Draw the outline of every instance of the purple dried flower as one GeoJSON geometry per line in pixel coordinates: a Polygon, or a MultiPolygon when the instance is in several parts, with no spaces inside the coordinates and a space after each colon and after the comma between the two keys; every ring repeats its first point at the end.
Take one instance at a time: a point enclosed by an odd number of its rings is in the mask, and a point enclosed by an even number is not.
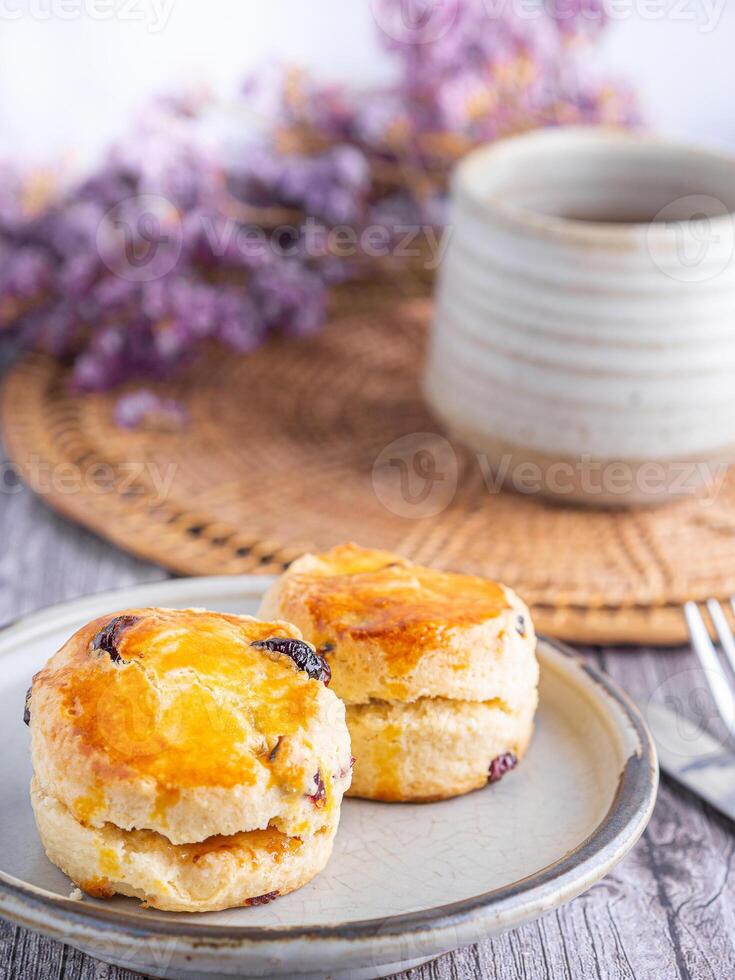
{"type": "Polygon", "coordinates": [[[47,252],[40,248],[31,245],[9,250],[0,269],[0,289],[4,295],[22,299],[31,299],[41,295],[50,288],[53,280],[53,267],[51,259],[47,252]]]}
{"type": "Polygon", "coordinates": [[[326,151],[312,156],[301,154],[280,155],[276,150],[262,147],[256,150],[250,149],[246,159],[239,165],[230,182],[233,192],[243,201],[256,206],[279,206],[294,209],[333,224],[357,221],[364,209],[366,196],[370,188],[370,172],[367,160],[361,151],[350,145],[338,145],[326,151]]]}
{"type": "Polygon", "coordinates": [[[258,347],[265,337],[267,329],[263,316],[252,296],[233,292],[223,292],[220,298],[218,317],[217,337],[227,346],[240,353],[249,353],[258,347]]]}
{"type": "Polygon", "coordinates": [[[114,410],[115,421],[122,428],[133,429],[146,422],[164,423],[168,426],[182,427],[187,421],[187,413],[183,406],[173,399],[162,397],[147,389],[140,389],[126,393],[118,398],[114,410]]]}
{"type": "Polygon", "coordinates": [[[253,281],[253,298],[267,325],[293,335],[302,336],[312,334],[321,324],[325,315],[326,297],[324,285],[320,277],[297,263],[284,260],[261,272],[253,281]]]}
{"type": "MultiPolygon", "coordinates": [[[[77,185],[48,198],[48,181],[24,182],[13,168],[0,165],[0,363],[31,344],[72,360],[72,383],[78,390],[102,390],[131,379],[168,377],[213,340],[244,354],[256,348],[271,331],[310,335],[325,319],[327,286],[353,274],[354,258],[332,256],[325,245],[330,227],[376,224],[386,228],[389,242],[406,225],[441,225],[445,219],[441,179],[456,156],[475,143],[538,125],[635,122],[635,106],[626,92],[590,78],[581,68],[569,40],[593,41],[606,22],[603,0],[576,0],[535,11],[479,0],[378,0],[374,5],[383,45],[397,61],[397,83],[368,93],[320,84],[298,72],[262,73],[242,90],[242,117],[258,119],[262,143],[248,146],[225,165],[201,133],[207,94],[170,96],[157,100],[140,120],[132,137],[113,147],[102,165],[77,185]],[[276,241],[262,229],[247,225],[254,207],[291,210],[298,218],[276,241]],[[282,153],[275,129],[308,136],[282,153]],[[317,229],[301,223],[301,217],[314,219],[317,229]]],[[[146,399],[122,401],[121,425],[145,410],[146,399]]]]}

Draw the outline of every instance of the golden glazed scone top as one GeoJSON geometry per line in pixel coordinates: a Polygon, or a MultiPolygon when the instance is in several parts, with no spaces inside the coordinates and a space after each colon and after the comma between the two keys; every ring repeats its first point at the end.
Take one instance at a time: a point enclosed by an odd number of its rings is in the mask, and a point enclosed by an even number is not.
{"type": "Polygon", "coordinates": [[[333,675],[332,690],[349,703],[364,703],[372,699],[411,701],[421,697],[448,697],[471,699],[512,698],[516,668],[507,658],[517,651],[519,664],[527,662],[526,647],[533,659],[534,636],[528,609],[512,591],[499,584],[473,576],[448,573],[416,565],[406,559],[390,553],[346,544],[320,555],[307,555],[296,561],[266,595],[260,614],[286,617],[327,657],[333,675]]]}
{"type": "Polygon", "coordinates": [[[31,701],[34,767],[43,787],[69,807],[78,819],[98,825],[106,819],[125,829],[148,828],[168,835],[176,843],[201,841],[209,836],[266,827],[269,821],[287,833],[313,833],[322,815],[309,796],[321,796],[324,804],[349,759],[349,744],[338,698],[284,654],[253,645],[272,638],[301,640],[300,631],[289,624],[194,610],[136,609],[97,619],[80,630],[34,679],[31,701]]]}
{"type": "Polygon", "coordinates": [[[166,785],[228,787],[243,782],[253,782],[260,760],[252,751],[254,741],[260,741],[266,756],[279,736],[291,735],[315,716],[318,689],[290,663],[276,662],[250,643],[273,636],[300,638],[299,632],[289,625],[264,623],[208,613],[131,612],[118,617],[105,617],[84,628],[63,666],[43,670],[34,683],[34,696],[45,688],[57,693],[62,705],[54,723],[58,730],[69,728],[80,736],[87,752],[98,753],[106,768],[149,775],[166,785]],[[116,631],[116,661],[106,651],[90,649],[94,636],[115,618],[123,626],[116,631]]]}
{"type": "Polygon", "coordinates": [[[294,589],[301,588],[317,635],[325,646],[334,635],[379,643],[384,660],[392,676],[403,677],[410,673],[425,652],[435,648],[450,631],[484,624],[508,609],[509,603],[503,590],[498,584],[475,577],[447,573],[415,565],[404,559],[383,551],[360,549],[353,545],[343,545],[321,556],[318,566],[302,575],[296,571],[291,581],[294,589]]]}

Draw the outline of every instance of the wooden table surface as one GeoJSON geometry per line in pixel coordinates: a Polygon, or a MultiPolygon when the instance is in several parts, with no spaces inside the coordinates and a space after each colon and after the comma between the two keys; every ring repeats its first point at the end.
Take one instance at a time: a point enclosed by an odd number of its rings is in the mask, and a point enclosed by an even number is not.
{"type": "MultiPolygon", "coordinates": [[[[654,817],[642,840],[613,873],[571,904],[515,931],[452,954],[402,976],[400,980],[464,980],[469,977],[496,980],[561,980],[565,978],[645,980],[728,980],[735,977],[735,826],[704,804],[663,778],[654,817]]],[[[167,577],[164,570],[135,560],[53,514],[16,481],[0,455],[0,623],[43,606],[84,594],[167,577]]],[[[91,978],[133,980],[132,972],[104,965],[72,949],[0,920],[0,978],[13,980],[91,978]]],[[[696,712],[699,703],[692,693],[699,687],[688,650],[662,651],[598,649],[584,652],[642,702],[662,683],[680,699],[683,713],[696,712]]]]}

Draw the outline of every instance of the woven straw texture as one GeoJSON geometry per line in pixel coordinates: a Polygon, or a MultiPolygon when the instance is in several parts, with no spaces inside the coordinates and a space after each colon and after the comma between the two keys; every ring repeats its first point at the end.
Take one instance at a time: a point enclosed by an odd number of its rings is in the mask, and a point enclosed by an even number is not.
{"type": "Polygon", "coordinates": [[[130,432],[117,428],[111,415],[116,395],[74,396],[67,389],[65,371],[45,356],[31,355],[10,371],[3,389],[2,414],[5,445],[19,473],[50,506],[127,550],[183,574],[277,573],[304,550],[320,550],[345,540],[397,550],[427,564],[494,577],[516,587],[533,607],[540,630],[573,641],[666,644],[687,639],[680,605],[685,599],[735,595],[735,475],[728,476],[714,502],[696,499],[643,511],[592,511],[547,504],[534,496],[492,492],[477,457],[439,439],[440,427],[423,403],[419,385],[429,307],[425,299],[383,295],[382,301],[364,291],[343,293],[327,328],[312,340],[277,340],[247,358],[212,350],[188,375],[161,388],[185,404],[190,419],[184,428],[151,423],[130,432]]]}

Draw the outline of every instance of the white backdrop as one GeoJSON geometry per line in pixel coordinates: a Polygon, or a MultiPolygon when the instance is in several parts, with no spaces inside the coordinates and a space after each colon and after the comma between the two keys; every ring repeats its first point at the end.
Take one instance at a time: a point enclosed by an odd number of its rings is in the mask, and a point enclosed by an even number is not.
{"type": "MultiPolygon", "coordinates": [[[[29,160],[48,160],[65,153],[81,166],[125,126],[133,111],[149,94],[193,82],[205,82],[227,93],[248,69],[272,58],[312,66],[326,75],[362,81],[388,76],[390,69],[379,52],[369,0],[0,0],[0,157],[8,153],[29,160]]],[[[661,132],[735,146],[735,116],[731,105],[735,84],[735,4],[726,0],[612,0],[618,17],[603,49],[601,63],[636,83],[651,121],[661,132]]]]}

